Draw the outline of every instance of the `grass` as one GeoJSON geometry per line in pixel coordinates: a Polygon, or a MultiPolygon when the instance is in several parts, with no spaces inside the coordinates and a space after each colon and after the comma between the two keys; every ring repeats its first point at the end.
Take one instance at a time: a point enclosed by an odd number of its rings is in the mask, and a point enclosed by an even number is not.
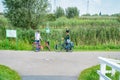
{"type": "MultiPolygon", "coordinates": [[[[78,78],[78,80],[99,80],[99,75],[97,74],[97,70],[100,70],[100,65],[95,65],[97,66],[93,66],[89,68],[84,70],[85,71],[82,71],[78,78]]],[[[119,75],[120,73],[118,72],[116,72],[114,76],[111,76],[111,74],[107,74],[107,76],[111,78],[113,80],[119,80],[119,75]]],[[[111,68],[107,66],[107,70],[111,70],[111,68]]]]}
{"type": "Polygon", "coordinates": [[[15,71],[6,66],[2,65],[0,65],[0,80],[21,80],[21,78],[19,74],[15,71]]]}
{"type": "MultiPolygon", "coordinates": [[[[46,21],[44,25],[40,25],[38,28],[40,31],[42,39],[43,39],[42,44],[43,46],[44,44],[44,42],[49,39],[50,41],[51,50],[54,50],[54,45],[56,41],[59,41],[59,43],[64,36],[65,36],[65,32],[66,28],[69,28],[70,30],[70,34],[71,40],[74,44],[75,46],[74,51],[89,50],[108,50],[106,51],[115,50],[120,50],[120,24],[117,20],[117,17],[107,16],[109,17],[97,16],[88,17],[82,16],[84,17],[68,19],[64,17],[59,18],[55,21],[50,21],[49,24],[50,29],[50,33],[51,34],[47,35],[45,30],[46,26],[46,21]]],[[[3,24],[0,24],[0,49],[20,50],[32,50],[32,41],[34,40],[34,36],[35,30],[31,29],[24,29],[20,28],[10,27],[7,19],[3,16],[0,16],[1,17],[0,22],[3,24]],[[7,29],[16,29],[17,31],[18,42],[17,45],[15,40],[8,38],[11,40],[7,42],[5,41],[6,37],[5,30],[7,29]],[[8,25],[9,27],[7,27],[8,25]]]]}
{"type": "Polygon", "coordinates": [[[79,46],[75,46],[74,51],[79,51],[84,50],[82,51],[86,50],[91,51],[95,50],[100,51],[104,50],[105,51],[120,51],[120,45],[114,45],[108,44],[110,45],[98,45],[94,46],[90,45],[85,45],[81,46],[83,45],[79,46]]]}
{"type": "Polygon", "coordinates": [[[86,69],[83,71],[81,73],[78,78],[78,80],[99,80],[99,75],[97,74],[97,70],[99,70],[99,66],[97,65],[98,66],[94,66],[90,68],[86,69]]]}
{"type": "Polygon", "coordinates": [[[28,41],[18,40],[19,41],[4,39],[6,40],[0,40],[0,49],[3,50],[1,49],[6,50],[32,50],[32,43],[31,45],[28,41]]]}
{"type": "MultiPolygon", "coordinates": [[[[3,50],[32,50],[32,43],[28,43],[30,42],[26,40],[27,41],[19,40],[18,39],[17,43],[15,39],[6,39],[4,40],[0,40],[0,49],[3,50]]],[[[91,45],[81,45],[77,46],[75,45],[73,49],[73,51],[120,51],[120,45],[108,44],[104,45],[95,45],[97,46],[91,45]]],[[[54,51],[55,49],[54,50],[55,46],[55,41],[54,40],[50,40],[50,45],[51,51],[54,51]]],[[[45,41],[41,41],[42,46],[45,46],[45,41]]],[[[45,49],[44,47],[44,51],[48,50],[49,49],[45,49]]]]}

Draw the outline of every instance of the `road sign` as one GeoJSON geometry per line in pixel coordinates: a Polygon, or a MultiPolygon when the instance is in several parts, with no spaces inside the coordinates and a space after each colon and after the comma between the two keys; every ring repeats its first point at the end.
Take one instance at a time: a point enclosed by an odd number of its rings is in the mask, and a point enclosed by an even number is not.
{"type": "Polygon", "coordinates": [[[49,27],[46,27],[46,33],[50,33],[50,31],[49,27]]]}

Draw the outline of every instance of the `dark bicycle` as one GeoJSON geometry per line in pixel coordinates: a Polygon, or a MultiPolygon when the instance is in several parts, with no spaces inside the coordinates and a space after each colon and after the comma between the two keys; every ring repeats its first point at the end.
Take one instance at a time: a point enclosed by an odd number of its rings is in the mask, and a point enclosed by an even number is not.
{"type": "Polygon", "coordinates": [[[73,50],[74,45],[72,41],[70,41],[70,42],[66,44],[65,42],[61,43],[61,42],[55,45],[55,50],[58,51],[64,51],[68,52],[73,50]]]}

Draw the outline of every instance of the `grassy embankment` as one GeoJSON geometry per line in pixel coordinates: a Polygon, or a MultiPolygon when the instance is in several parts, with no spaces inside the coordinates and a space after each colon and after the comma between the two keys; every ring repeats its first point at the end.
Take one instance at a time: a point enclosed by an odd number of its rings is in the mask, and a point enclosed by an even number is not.
{"type": "MultiPolygon", "coordinates": [[[[97,74],[97,70],[100,70],[100,65],[96,65],[98,66],[94,66],[84,70],[85,71],[82,71],[78,78],[78,80],[99,80],[99,75],[97,74]]],[[[118,72],[116,72],[115,75],[111,76],[110,72],[109,74],[107,73],[106,75],[113,80],[119,80],[119,75],[120,73],[118,72]]],[[[111,70],[111,68],[107,66],[107,70],[111,70]]]]}
{"type": "Polygon", "coordinates": [[[19,74],[15,71],[6,66],[2,65],[0,65],[0,80],[21,80],[21,78],[19,74]]]}

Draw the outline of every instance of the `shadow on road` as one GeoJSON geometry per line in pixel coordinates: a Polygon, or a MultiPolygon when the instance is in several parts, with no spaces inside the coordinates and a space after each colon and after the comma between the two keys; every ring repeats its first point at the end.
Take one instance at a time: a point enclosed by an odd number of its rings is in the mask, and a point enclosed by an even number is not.
{"type": "Polygon", "coordinates": [[[73,76],[38,76],[40,75],[36,76],[29,75],[27,76],[22,76],[22,80],[77,80],[77,77],[73,76]]]}

